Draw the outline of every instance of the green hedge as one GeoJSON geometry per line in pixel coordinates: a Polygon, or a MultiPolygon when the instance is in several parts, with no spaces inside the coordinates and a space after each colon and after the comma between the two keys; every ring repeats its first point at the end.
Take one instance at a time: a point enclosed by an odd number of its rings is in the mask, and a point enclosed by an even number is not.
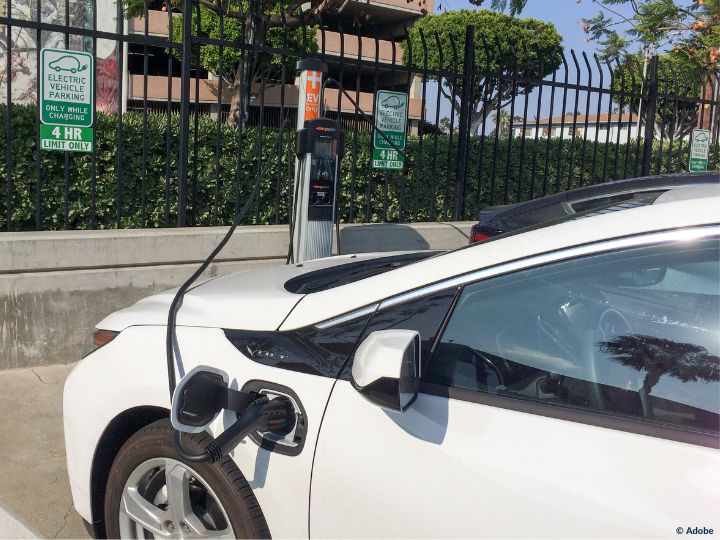
{"type": "MultiPolygon", "coordinates": [[[[176,223],[180,118],[176,115],[143,114],[128,111],[120,120],[114,115],[97,114],[96,127],[95,176],[95,224],[92,220],[92,155],[71,153],[68,162],[68,229],[158,227],[176,223]],[[121,130],[122,152],[118,159],[118,135],[121,130]],[[143,215],[143,182],[145,186],[145,211],[143,215]],[[118,221],[118,190],[120,198],[118,221]]],[[[188,215],[193,225],[229,224],[238,203],[243,205],[263,164],[266,168],[259,202],[244,222],[264,224],[287,221],[294,143],[294,130],[288,131],[281,152],[270,155],[277,129],[248,128],[240,135],[237,129],[201,115],[197,120],[197,145],[194,136],[195,123],[192,117],[188,190],[188,215]]],[[[469,151],[466,218],[471,219],[480,207],[525,199],[623,176],[627,154],[627,176],[635,176],[637,144],[621,145],[577,141],[500,139],[496,148],[494,136],[471,138],[469,151]]],[[[419,221],[450,218],[455,187],[456,135],[452,141],[445,135],[409,136],[406,149],[408,157],[406,171],[381,171],[370,169],[370,138],[368,132],[347,133],[346,152],[341,168],[341,215],[344,222],[419,221]]],[[[13,231],[36,229],[37,165],[35,107],[13,105],[11,150],[12,210],[13,231]]],[[[62,152],[41,152],[40,210],[43,230],[65,229],[64,207],[65,159],[62,152]]],[[[652,172],[686,171],[687,142],[680,159],[676,143],[671,156],[666,142],[662,149],[655,143],[652,172]]],[[[7,161],[6,106],[0,106],[0,178],[5,187],[7,182],[7,161]]],[[[7,229],[7,187],[0,190],[0,230],[7,229]]],[[[713,148],[711,166],[717,168],[718,148],[713,148]]]]}

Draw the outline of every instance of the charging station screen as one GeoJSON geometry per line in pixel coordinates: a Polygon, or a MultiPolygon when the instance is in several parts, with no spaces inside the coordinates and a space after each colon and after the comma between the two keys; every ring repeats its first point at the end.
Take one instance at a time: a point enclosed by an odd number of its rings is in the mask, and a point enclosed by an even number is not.
{"type": "Polygon", "coordinates": [[[334,141],[317,141],[314,146],[316,156],[320,158],[326,159],[330,159],[334,158],[334,141]]]}

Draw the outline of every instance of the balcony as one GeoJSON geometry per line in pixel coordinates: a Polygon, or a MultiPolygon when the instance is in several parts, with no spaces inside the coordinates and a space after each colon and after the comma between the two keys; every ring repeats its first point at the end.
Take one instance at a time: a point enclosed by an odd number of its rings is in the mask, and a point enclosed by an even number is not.
{"type": "Polygon", "coordinates": [[[372,61],[378,60],[383,63],[390,63],[403,64],[403,50],[399,43],[367,37],[360,37],[353,34],[342,34],[330,31],[322,31],[318,29],[316,35],[318,50],[329,55],[338,55],[342,52],[344,58],[372,61]]]}
{"type": "MultiPolygon", "coordinates": [[[[351,21],[354,16],[359,16],[361,12],[372,14],[380,25],[409,24],[425,13],[433,13],[434,0],[372,0],[368,2],[357,0],[351,0],[344,9],[343,16],[351,21]]],[[[155,36],[168,36],[169,19],[167,11],[149,10],[147,20],[148,34],[155,36]]],[[[128,20],[128,32],[132,34],[145,34],[145,19],[141,17],[128,20]]],[[[363,58],[375,58],[374,39],[370,38],[363,38],[362,51],[363,58]],[[371,54],[365,51],[373,51],[371,54]]],[[[352,43],[351,34],[346,34],[345,52],[357,55],[357,39],[352,43]],[[352,47],[356,47],[352,53],[352,47]]],[[[390,41],[380,44],[380,55],[390,54],[385,60],[392,61],[392,46],[390,41]]],[[[340,35],[333,32],[326,32],[326,50],[331,51],[329,34],[336,34],[335,41],[339,53],[340,35]]],[[[318,43],[320,46],[320,39],[318,35],[318,43]]]]}
{"type": "MultiPolygon", "coordinates": [[[[168,37],[169,20],[168,13],[164,11],[152,10],[148,10],[147,25],[148,23],[148,35],[159,36],[168,37]]],[[[128,20],[128,33],[133,34],[145,34],[145,17],[140,17],[128,20]]]]}
{"type": "MultiPolygon", "coordinates": [[[[168,97],[168,78],[164,76],[147,76],[147,100],[166,102],[168,97]]],[[[198,103],[218,103],[218,80],[199,79],[198,103]]],[[[130,74],[128,84],[128,100],[144,100],[144,75],[130,74]]],[[[172,77],[170,88],[171,101],[180,101],[181,89],[181,77],[172,77]]],[[[196,84],[197,80],[193,78],[190,85],[190,103],[196,102],[196,84]]],[[[221,102],[230,103],[231,91],[224,84],[221,102]]]]}
{"type": "MultiPolygon", "coordinates": [[[[269,108],[279,108],[283,101],[283,93],[285,107],[292,108],[297,108],[298,98],[298,91],[297,86],[286,84],[284,91],[280,84],[269,84],[265,86],[264,96],[261,96],[261,84],[255,83],[252,88],[251,99],[251,105],[257,107],[262,104],[269,108]]],[[[164,76],[147,76],[147,101],[155,103],[159,102],[164,103],[168,101],[168,79],[164,76]]],[[[325,88],[325,103],[327,111],[339,111],[346,114],[354,114],[355,108],[347,97],[339,94],[338,90],[333,88],[325,88]]],[[[198,102],[202,104],[217,104],[219,88],[217,80],[199,79],[199,85],[198,102]]],[[[143,75],[130,75],[128,89],[128,99],[141,102],[144,98],[144,84],[143,75]]],[[[373,108],[374,94],[369,92],[359,92],[358,104],[364,114],[371,115],[373,108]]],[[[422,116],[423,108],[421,99],[410,97],[408,114],[409,120],[419,120],[422,116]]],[[[180,77],[172,77],[171,82],[171,102],[180,102],[181,82],[180,77]]],[[[221,104],[229,104],[231,99],[231,89],[224,83],[221,104]]],[[[196,79],[191,79],[190,88],[190,100],[192,104],[195,100],[196,79]]],[[[351,92],[354,100],[356,95],[351,92]]]]}

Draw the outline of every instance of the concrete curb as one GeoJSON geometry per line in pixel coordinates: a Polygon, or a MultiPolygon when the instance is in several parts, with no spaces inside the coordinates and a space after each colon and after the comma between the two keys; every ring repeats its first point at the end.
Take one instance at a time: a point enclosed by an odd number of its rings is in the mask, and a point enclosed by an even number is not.
{"type": "MultiPolygon", "coordinates": [[[[212,250],[226,232],[226,227],[85,231],[17,232],[0,234],[0,342],[0,370],[72,362],[81,357],[95,324],[111,312],[127,306],[148,295],[176,287],[188,277],[212,250]]],[[[354,253],[457,248],[467,244],[471,222],[454,223],[374,224],[350,224],[341,226],[340,245],[342,253],[354,253]]],[[[287,225],[240,226],[217,261],[209,267],[204,279],[250,268],[284,263],[288,250],[289,233],[287,225]]]]}
{"type": "Polygon", "coordinates": [[[29,539],[42,538],[39,534],[31,529],[21,520],[8,510],[0,506],[0,539],[29,539]]]}

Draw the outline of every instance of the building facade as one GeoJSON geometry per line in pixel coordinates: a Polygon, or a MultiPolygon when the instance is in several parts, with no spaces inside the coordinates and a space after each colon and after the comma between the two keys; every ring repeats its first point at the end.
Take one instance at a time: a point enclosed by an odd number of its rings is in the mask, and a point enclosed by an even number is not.
{"type": "MultiPolygon", "coordinates": [[[[403,65],[403,50],[400,44],[408,27],[433,8],[431,0],[349,0],[340,12],[323,17],[323,28],[314,29],[318,52],[324,55],[329,67],[329,77],[341,82],[356,99],[363,113],[372,116],[375,90],[383,89],[403,91],[410,93],[408,116],[409,130],[415,133],[424,113],[418,77],[391,67],[403,65]],[[372,22],[362,25],[356,24],[359,19],[372,22]],[[359,59],[366,62],[360,66],[356,63],[359,59]]],[[[127,54],[127,110],[166,112],[179,110],[181,63],[163,50],[146,51],[143,46],[130,45],[127,54]]],[[[253,83],[250,98],[250,124],[257,121],[262,108],[263,125],[280,125],[280,107],[291,109],[296,114],[298,95],[297,86],[292,82],[296,74],[291,73],[284,89],[279,83],[253,83]]],[[[213,73],[200,69],[192,71],[190,88],[191,98],[202,113],[225,120],[230,110],[232,88],[227,82],[222,83],[213,73]]],[[[370,129],[370,124],[358,118],[354,104],[335,87],[327,87],[324,94],[325,110],[329,117],[337,119],[346,128],[357,123],[359,129],[370,129]]],[[[172,18],[160,5],[148,11],[147,16],[128,21],[128,33],[167,38],[172,18]]]]}

